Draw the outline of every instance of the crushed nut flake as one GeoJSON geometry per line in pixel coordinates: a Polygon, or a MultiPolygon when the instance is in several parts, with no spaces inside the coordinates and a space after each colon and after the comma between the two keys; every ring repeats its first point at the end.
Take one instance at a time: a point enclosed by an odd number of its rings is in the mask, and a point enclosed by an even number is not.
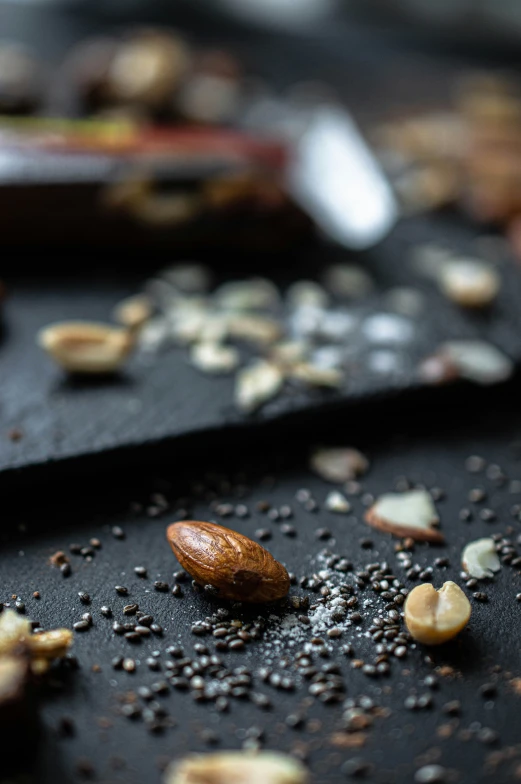
{"type": "Polygon", "coordinates": [[[194,755],[174,764],[167,769],[165,776],[165,784],[307,784],[309,780],[308,772],[301,762],[289,756],[273,752],[260,752],[255,754],[230,751],[205,755],[194,755]]]}
{"type": "Polygon", "coordinates": [[[470,576],[478,579],[489,578],[493,576],[493,573],[499,571],[501,567],[499,559],[497,554],[494,540],[491,538],[481,538],[466,545],[462,554],[462,567],[470,576]]]}
{"type": "Polygon", "coordinates": [[[438,523],[439,519],[430,494],[424,490],[413,490],[402,493],[391,493],[380,496],[372,507],[366,512],[365,517],[366,522],[373,527],[400,537],[410,537],[419,541],[443,542],[444,538],[440,531],[434,527],[438,523]]]}
{"type": "Polygon", "coordinates": [[[343,379],[343,373],[334,368],[321,368],[309,363],[303,362],[299,362],[290,367],[288,371],[288,376],[293,379],[306,383],[312,386],[338,388],[342,385],[343,379]]]}
{"type": "Polygon", "coordinates": [[[325,508],[329,511],[337,513],[347,513],[351,511],[351,505],[344,495],[338,491],[331,491],[327,496],[325,502],[325,508]]]}
{"type": "Polygon", "coordinates": [[[236,405],[243,411],[249,413],[254,411],[267,401],[276,396],[282,387],[284,378],[280,369],[272,363],[263,360],[259,360],[240,370],[236,377],[235,396],[236,405]]]}
{"type": "Polygon", "coordinates": [[[38,342],[63,369],[73,373],[96,374],[111,373],[121,368],[134,346],[135,339],[130,331],[122,328],[116,328],[101,324],[89,322],[72,321],[55,324],[42,329],[38,335],[38,342]]]}
{"type": "Polygon", "coordinates": [[[509,358],[493,345],[484,341],[463,340],[447,342],[441,345],[437,354],[449,367],[454,368],[454,376],[483,385],[499,383],[508,379],[512,374],[514,367],[512,362],[509,358]]]}
{"type": "Polygon", "coordinates": [[[26,650],[31,661],[31,667],[36,674],[40,674],[46,671],[51,661],[57,658],[61,658],[65,655],[72,643],[73,635],[69,629],[58,629],[32,635],[31,621],[10,609],[6,609],[0,616],[0,656],[8,656],[22,650],[26,650]]]}
{"type": "Polygon", "coordinates": [[[353,448],[318,448],[312,454],[310,460],[310,468],[323,479],[329,482],[336,483],[346,482],[364,474],[368,470],[369,466],[367,458],[360,452],[353,448]]]}
{"type": "Polygon", "coordinates": [[[228,373],[234,370],[238,366],[240,357],[238,352],[235,348],[211,342],[195,343],[191,349],[190,360],[193,365],[200,370],[209,373],[215,374],[228,373]]]}
{"type": "Polygon", "coordinates": [[[496,298],[500,288],[501,280],[495,269],[489,263],[475,259],[464,259],[454,258],[442,264],[439,280],[440,288],[447,297],[462,307],[475,308],[480,308],[491,304],[496,298]]]}
{"type": "Polygon", "coordinates": [[[117,304],[113,313],[114,320],[123,326],[132,329],[139,329],[151,318],[153,311],[153,304],[151,298],[144,294],[128,297],[117,304]]]}

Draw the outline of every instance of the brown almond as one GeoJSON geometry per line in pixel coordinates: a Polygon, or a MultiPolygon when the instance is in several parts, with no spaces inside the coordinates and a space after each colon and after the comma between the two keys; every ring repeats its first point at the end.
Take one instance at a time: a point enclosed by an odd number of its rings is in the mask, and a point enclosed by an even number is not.
{"type": "Polygon", "coordinates": [[[246,536],[214,523],[193,521],[181,521],[170,525],[167,529],[167,538],[177,559],[183,568],[201,585],[211,585],[218,589],[220,598],[256,603],[270,602],[284,597],[288,592],[290,583],[287,571],[266,549],[246,536]]]}

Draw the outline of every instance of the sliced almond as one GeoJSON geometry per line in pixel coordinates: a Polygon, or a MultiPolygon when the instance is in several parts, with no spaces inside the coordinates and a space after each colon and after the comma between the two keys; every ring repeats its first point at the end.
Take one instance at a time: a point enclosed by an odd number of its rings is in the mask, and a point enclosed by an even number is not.
{"type": "Polygon", "coordinates": [[[284,378],[280,369],[272,363],[260,360],[238,372],[236,379],[235,399],[237,405],[243,412],[251,413],[264,403],[277,395],[282,386],[284,378]]]}
{"type": "Polygon", "coordinates": [[[329,482],[338,483],[349,481],[365,473],[368,469],[369,463],[366,457],[360,452],[353,448],[318,448],[312,454],[310,460],[310,468],[323,479],[329,482]]]}
{"type": "Polygon", "coordinates": [[[305,767],[298,761],[290,756],[273,752],[261,752],[254,754],[237,751],[192,756],[173,764],[167,770],[165,776],[165,784],[308,784],[309,776],[305,767]]]}
{"type": "Polygon", "coordinates": [[[431,496],[425,490],[415,490],[402,493],[392,493],[381,495],[365,515],[365,519],[368,524],[380,530],[388,532],[399,537],[410,537],[419,541],[443,542],[444,538],[441,532],[434,527],[439,521],[431,496]]]}
{"type": "Polygon", "coordinates": [[[239,353],[235,348],[211,342],[201,342],[194,345],[191,350],[190,358],[193,365],[202,371],[207,373],[218,374],[228,373],[234,370],[239,364],[239,353]]]}
{"type": "Polygon", "coordinates": [[[115,321],[125,327],[132,329],[139,329],[150,319],[153,311],[153,305],[151,299],[145,295],[136,295],[125,299],[116,305],[113,314],[115,321]]]}
{"type": "Polygon", "coordinates": [[[478,579],[489,578],[493,576],[493,573],[500,570],[500,562],[496,550],[494,540],[487,537],[479,539],[467,544],[462,553],[462,567],[470,576],[478,579]]]}
{"type": "Polygon", "coordinates": [[[38,333],[38,342],[62,368],[69,372],[89,374],[98,374],[114,372],[123,365],[134,345],[135,339],[129,331],[121,328],[115,328],[102,324],[87,322],[71,322],[56,323],[43,329],[38,333]]]}
{"type": "Polygon", "coordinates": [[[438,591],[430,584],[423,584],[415,587],[407,598],[404,609],[405,622],[410,633],[414,639],[427,645],[436,645],[441,644],[455,637],[468,623],[471,613],[471,606],[467,597],[458,585],[451,581],[447,581],[438,591]]]}

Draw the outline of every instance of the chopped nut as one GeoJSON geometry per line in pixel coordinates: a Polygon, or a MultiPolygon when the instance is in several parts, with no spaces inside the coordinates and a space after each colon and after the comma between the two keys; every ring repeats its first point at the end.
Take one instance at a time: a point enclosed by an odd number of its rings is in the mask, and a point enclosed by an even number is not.
{"type": "Polygon", "coordinates": [[[391,493],[380,496],[375,503],[365,514],[365,519],[368,524],[378,529],[400,537],[410,537],[419,541],[444,542],[444,536],[434,527],[439,521],[432,499],[429,493],[423,490],[414,490],[402,493],[391,493]]]}
{"type": "Polygon", "coordinates": [[[460,378],[484,385],[499,383],[506,380],[512,375],[514,367],[512,362],[509,358],[493,345],[484,341],[474,340],[448,341],[440,346],[435,354],[425,360],[420,367],[420,374],[427,383],[442,383],[460,378]]]}
{"type": "Polygon", "coordinates": [[[351,509],[351,504],[347,500],[343,494],[337,491],[331,491],[326,498],[325,503],[326,510],[338,513],[348,513],[351,509]]]}
{"type": "Polygon", "coordinates": [[[442,266],[439,281],[439,285],[447,297],[461,306],[471,308],[478,308],[488,306],[496,297],[500,287],[500,279],[497,273],[491,265],[483,261],[471,259],[459,259],[446,261],[442,266]]]}
{"type": "Polygon", "coordinates": [[[121,367],[134,345],[134,338],[130,332],[121,328],[115,328],[101,324],[86,322],[65,322],[49,326],[41,330],[38,336],[38,341],[41,347],[45,349],[60,366],[69,372],[90,374],[114,372],[121,367]]]}
{"type": "Polygon", "coordinates": [[[438,591],[430,584],[424,584],[415,587],[407,597],[404,610],[405,622],[410,633],[416,641],[429,645],[436,645],[441,644],[455,637],[468,623],[471,613],[471,606],[466,596],[459,586],[451,581],[447,581],[438,591]]]}
{"type": "Polygon", "coordinates": [[[36,635],[32,634],[31,622],[10,609],[6,609],[0,616],[0,656],[14,654],[24,650],[31,661],[31,668],[35,674],[40,674],[46,671],[52,659],[64,657],[72,642],[72,632],[67,629],[59,629],[41,633],[36,635]]]}
{"type": "Polygon", "coordinates": [[[275,320],[261,316],[246,314],[234,314],[226,318],[227,330],[228,334],[233,338],[262,345],[266,345],[276,342],[281,336],[282,332],[281,327],[275,320]]]}
{"type": "Polygon", "coordinates": [[[235,398],[236,403],[241,410],[249,413],[254,411],[261,405],[278,394],[283,384],[283,374],[275,365],[263,360],[258,360],[239,372],[236,379],[235,398]]]}
{"type": "Polygon", "coordinates": [[[482,538],[470,543],[464,548],[462,555],[462,567],[470,576],[479,579],[493,576],[493,573],[500,570],[500,562],[496,550],[493,538],[482,538]]]}
{"type": "Polygon", "coordinates": [[[150,318],[153,311],[153,305],[151,299],[145,295],[136,295],[123,300],[115,307],[113,315],[115,320],[121,325],[130,329],[140,329],[150,318]]]}
{"type": "Polygon", "coordinates": [[[214,342],[207,341],[205,342],[197,343],[192,347],[190,357],[192,364],[203,372],[217,374],[230,372],[236,368],[239,363],[239,353],[235,348],[228,346],[224,346],[214,342]]]}
{"type": "Polygon", "coordinates": [[[360,452],[353,448],[319,448],[312,453],[310,460],[310,468],[323,479],[333,483],[338,483],[351,480],[365,473],[369,466],[367,458],[360,452]]]}
{"type": "Polygon", "coordinates": [[[261,752],[254,754],[243,752],[223,752],[209,755],[194,755],[174,764],[167,769],[165,776],[165,784],[307,784],[309,780],[308,772],[300,762],[290,756],[273,752],[261,752]]]}
{"type": "Polygon", "coordinates": [[[59,550],[52,555],[49,560],[51,565],[59,568],[60,567],[65,564],[68,564],[70,560],[64,551],[59,550]]]}
{"type": "Polygon", "coordinates": [[[300,362],[289,368],[288,375],[296,380],[301,381],[309,385],[316,386],[337,388],[342,384],[343,378],[343,373],[334,368],[322,368],[310,363],[300,362]]]}

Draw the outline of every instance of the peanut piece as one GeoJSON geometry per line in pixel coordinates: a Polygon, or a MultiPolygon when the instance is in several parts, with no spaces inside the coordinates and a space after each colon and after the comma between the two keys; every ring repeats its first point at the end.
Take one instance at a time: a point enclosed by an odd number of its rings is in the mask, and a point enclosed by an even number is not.
{"type": "Polygon", "coordinates": [[[414,639],[427,645],[436,645],[441,644],[455,637],[468,623],[471,613],[471,606],[466,596],[459,586],[451,581],[447,581],[438,591],[430,584],[425,584],[415,587],[409,595],[406,601],[404,611],[405,622],[410,633],[414,639]]]}

